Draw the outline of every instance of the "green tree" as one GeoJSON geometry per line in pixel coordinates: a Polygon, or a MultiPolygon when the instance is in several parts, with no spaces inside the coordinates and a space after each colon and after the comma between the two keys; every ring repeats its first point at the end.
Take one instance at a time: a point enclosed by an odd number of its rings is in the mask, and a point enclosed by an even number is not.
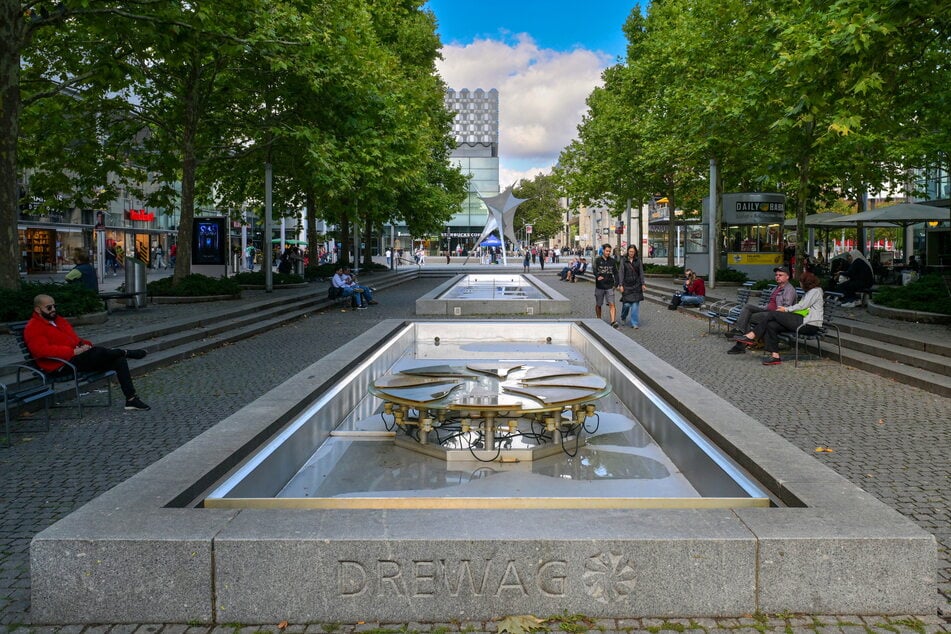
{"type": "Polygon", "coordinates": [[[532,225],[532,234],[527,237],[529,242],[550,240],[563,231],[564,225],[563,210],[559,203],[560,192],[553,176],[549,175],[538,174],[532,180],[522,179],[513,190],[516,197],[528,199],[517,208],[514,218],[514,224],[516,228],[532,225]]]}

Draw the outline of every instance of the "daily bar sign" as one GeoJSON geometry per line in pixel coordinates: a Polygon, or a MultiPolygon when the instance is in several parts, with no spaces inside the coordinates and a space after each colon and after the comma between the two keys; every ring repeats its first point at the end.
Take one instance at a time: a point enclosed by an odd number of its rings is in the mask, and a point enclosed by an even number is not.
{"type": "Polygon", "coordinates": [[[735,225],[745,225],[778,224],[783,222],[785,211],[785,195],[772,193],[729,193],[722,196],[723,222],[726,226],[735,225]]]}
{"type": "Polygon", "coordinates": [[[131,209],[127,211],[127,218],[132,221],[140,221],[151,222],[155,220],[155,214],[151,212],[148,212],[144,209],[131,209]]]}

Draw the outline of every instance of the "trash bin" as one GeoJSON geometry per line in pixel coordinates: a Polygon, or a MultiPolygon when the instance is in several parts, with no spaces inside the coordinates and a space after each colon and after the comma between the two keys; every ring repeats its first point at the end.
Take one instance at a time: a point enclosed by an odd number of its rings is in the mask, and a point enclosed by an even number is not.
{"type": "Polygon", "coordinates": [[[146,267],[145,262],[137,258],[131,257],[126,257],[124,262],[125,270],[125,292],[135,295],[128,300],[127,308],[140,308],[145,307],[147,302],[146,267]]]}

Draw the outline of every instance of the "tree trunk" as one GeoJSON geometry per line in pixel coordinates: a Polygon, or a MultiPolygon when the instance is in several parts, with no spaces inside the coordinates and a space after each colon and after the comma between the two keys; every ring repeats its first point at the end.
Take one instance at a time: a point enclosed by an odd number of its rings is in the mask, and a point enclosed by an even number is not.
{"type": "Polygon", "coordinates": [[[806,233],[805,218],[808,212],[810,170],[811,166],[810,157],[806,155],[801,158],[799,165],[799,183],[797,193],[797,207],[796,211],[797,227],[796,267],[795,276],[800,279],[804,270],[807,253],[808,237],[806,233]]]}
{"type": "Polygon", "coordinates": [[[22,8],[20,3],[9,0],[1,0],[0,5],[0,288],[17,289],[19,284],[18,264],[21,260],[17,226],[19,202],[17,183],[17,145],[19,130],[19,116],[21,107],[19,81],[20,52],[23,39],[22,8]]]}
{"type": "Polygon", "coordinates": [[[339,229],[339,241],[341,245],[338,255],[338,262],[340,266],[349,266],[350,262],[349,258],[351,237],[350,232],[350,220],[349,215],[345,210],[347,205],[342,205],[342,210],[339,212],[340,216],[338,225],[339,229]]]}
{"type": "Polygon", "coordinates": [[[316,197],[313,188],[308,187],[305,192],[305,209],[306,235],[308,246],[310,267],[318,265],[318,237],[316,225],[317,220],[316,209],[316,197]]]}
{"type": "Polygon", "coordinates": [[[371,242],[372,234],[372,229],[373,229],[371,220],[368,218],[364,225],[362,240],[365,246],[363,250],[363,261],[362,266],[369,270],[372,266],[373,262],[372,257],[372,246],[371,242]]]}
{"type": "MultiPolygon", "coordinates": [[[[199,76],[198,64],[194,61],[185,87],[184,104],[184,120],[182,124],[182,171],[180,220],[178,230],[176,265],[173,276],[173,285],[177,284],[190,273],[193,229],[196,172],[197,160],[195,146],[199,118],[197,96],[199,76]]],[[[270,236],[264,236],[265,247],[269,246],[270,236]]]]}

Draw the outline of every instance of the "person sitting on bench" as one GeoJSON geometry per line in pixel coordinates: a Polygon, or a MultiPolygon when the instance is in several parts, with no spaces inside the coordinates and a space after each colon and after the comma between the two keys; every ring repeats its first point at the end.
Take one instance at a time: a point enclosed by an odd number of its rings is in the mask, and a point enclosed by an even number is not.
{"type": "Polygon", "coordinates": [[[76,266],[66,274],[65,279],[68,282],[79,283],[83,286],[98,293],[99,289],[97,275],[95,270],[90,263],[88,255],[81,249],[76,249],[73,259],[76,266]]]}
{"type": "Polygon", "coordinates": [[[562,268],[562,269],[559,273],[559,278],[563,281],[567,280],[572,270],[577,270],[580,266],[580,260],[576,257],[570,262],[568,266],[562,268]]]}
{"type": "Polygon", "coordinates": [[[566,281],[575,282],[578,276],[583,276],[586,271],[587,267],[587,260],[583,256],[580,260],[579,264],[575,269],[570,269],[566,277],[566,281]]]}
{"type": "MultiPolygon", "coordinates": [[[[797,302],[797,293],[795,287],[789,283],[790,275],[789,269],[785,267],[775,267],[774,272],[774,277],[777,285],[771,293],[765,308],[751,304],[744,305],[732,328],[727,332],[726,336],[731,339],[738,335],[744,334],[750,330],[754,322],[768,311],[773,311],[782,306],[790,306],[797,302]]],[[[741,343],[737,343],[729,350],[727,354],[743,354],[747,348],[741,343]]]]}
{"type": "Polygon", "coordinates": [[[749,347],[754,346],[758,337],[763,339],[767,354],[762,361],[762,365],[779,365],[781,361],[778,345],[780,333],[787,332],[798,332],[804,335],[813,335],[821,329],[824,318],[824,293],[816,276],[806,271],[800,278],[801,287],[807,292],[800,301],[790,306],[779,306],[776,310],[764,313],[754,324],[752,330],[734,339],[738,344],[749,347]]]}
{"type": "Polygon", "coordinates": [[[350,269],[345,267],[339,267],[332,279],[332,285],[340,290],[344,297],[349,297],[353,296],[358,309],[365,309],[369,305],[378,304],[373,299],[371,288],[362,285],[356,284],[354,279],[350,273],[350,269]]]}
{"type": "Polygon", "coordinates": [[[121,389],[125,397],[125,409],[142,411],[151,409],[137,396],[126,359],[140,359],[146,356],[146,350],[129,350],[94,346],[91,341],[80,338],[66,319],[57,314],[54,300],[50,295],[41,294],[34,297],[34,313],[23,331],[24,342],[41,370],[53,376],[69,375],[73,370],[57,358],[67,361],[81,372],[94,372],[115,371],[121,389]]]}

